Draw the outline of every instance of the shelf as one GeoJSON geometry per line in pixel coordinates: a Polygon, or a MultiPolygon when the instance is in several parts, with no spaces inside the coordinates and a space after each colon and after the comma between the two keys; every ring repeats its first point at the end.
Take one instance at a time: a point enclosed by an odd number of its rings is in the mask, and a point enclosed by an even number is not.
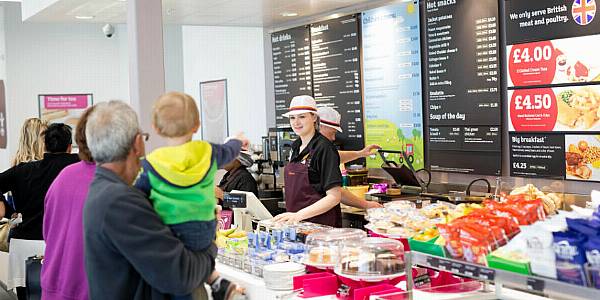
{"type": "Polygon", "coordinates": [[[532,275],[528,276],[512,272],[497,269],[493,269],[483,266],[461,261],[431,255],[414,251],[410,252],[412,265],[418,265],[448,272],[465,277],[492,282],[498,287],[503,285],[543,295],[565,299],[600,299],[600,290],[566,283],[552,279],[532,275]]]}

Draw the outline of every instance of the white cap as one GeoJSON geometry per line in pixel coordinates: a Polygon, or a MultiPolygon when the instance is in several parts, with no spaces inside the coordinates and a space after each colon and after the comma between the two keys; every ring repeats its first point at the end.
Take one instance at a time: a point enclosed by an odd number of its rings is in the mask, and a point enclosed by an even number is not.
{"type": "Polygon", "coordinates": [[[284,117],[288,117],[292,115],[296,115],[306,113],[308,112],[313,113],[317,113],[317,107],[316,102],[313,97],[306,95],[299,95],[301,96],[296,96],[292,99],[290,104],[289,111],[283,114],[284,117]]]}
{"type": "Polygon", "coordinates": [[[335,129],[340,132],[343,132],[341,128],[340,122],[341,120],[341,116],[338,111],[330,107],[319,107],[318,110],[318,114],[320,118],[320,125],[327,126],[335,129]]]}

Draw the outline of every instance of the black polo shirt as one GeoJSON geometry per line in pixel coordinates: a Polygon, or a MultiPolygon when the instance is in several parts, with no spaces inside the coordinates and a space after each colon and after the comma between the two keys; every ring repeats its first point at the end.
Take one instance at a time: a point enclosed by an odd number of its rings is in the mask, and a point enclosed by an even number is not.
{"type": "MultiPolygon", "coordinates": [[[[51,184],[61,171],[68,165],[78,162],[79,158],[76,154],[58,153],[45,153],[42,160],[32,162],[22,163],[9,169],[4,172],[0,173],[0,193],[12,192],[14,204],[17,212],[22,213],[23,217],[23,222],[16,227],[12,229],[10,234],[11,238],[34,240],[43,240],[42,228],[43,224],[44,200],[45,196],[51,184]]],[[[6,217],[9,218],[14,211],[3,198],[6,209],[6,217]]],[[[73,178],[74,185],[78,179],[73,178]]]]}
{"type": "Polygon", "coordinates": [[[254,193],[258,198],[258,191],[257,184],[254,178],[244,165],[232,171],[228,171],[223,177],[218,186],[225,192],[230,192],[233,190],[245,191],[254,193]]]}
{"type": "Polygon", "coordinates": [[[312,139],[301,153],[299,152],[302,142],[299,137],[292,145],[292,153],[290,162],[295,163],[299,162],[308,166],[309,182],[315,190],[325,196],[327,190],[337,186],[341,186],[342,180],[340,169],[340,158],[337,150],[334,144],[318,132],[316,132],[312,139]]]}

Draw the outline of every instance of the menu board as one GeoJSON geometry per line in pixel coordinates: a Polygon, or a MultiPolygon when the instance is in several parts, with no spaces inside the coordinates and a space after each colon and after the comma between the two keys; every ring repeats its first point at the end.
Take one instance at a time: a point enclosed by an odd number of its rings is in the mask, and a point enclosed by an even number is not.
{"type": "MultiPolygon", "coordinates": [[[[387,150],[399,150],[406,151],[415,169],[424,168],[423,131],[422,119],[420,34],[419,25],[419,10],[418,1],[387,6],[363,12],[361,22],[363,65],[365,125],[365,144],[377,144],[387,150]]],[[[382,162],[379,156],[367,158],[367,167],[380,167],[382,162]]],[[[399,157],[388,157],[389,160],[399,161],[399,157]]]]}
{"type": "Polygon", "coordinates": [[[302,26],[294,28],[272,33],[271,37],[272,49],[274,79],[276,127],[289,127],[289,120],[281,115],[288,111],[290,102],[293,97],[299,95],[313,95],[312,90],[312,85],[310,47],[310,35],[308,26],[302,26]]]}
{"type": "Polygon", "coordinates": [[[360,68],[360,60],[358,15],[350,15],[317,23],[311,24],[310,31],[314,97],[318,106],[331,106],[341,114],[341,123],[343,131],[336,139],[342,146],[343,150],[358,150],[364,148],[364,130],[363,125],[360,68]]]}
{"type": "Polygon", "coordinates": [[[432,171],[460,172],[487,175],[499,175],[501,171],[501,118],[500,63],[498,8],[498,0],[427,0],[425,16],[426,58],[426,90],[425,97],[428,125],[428,163],[432,171]]]}
{"type": "Polygon", "coordinates": [[[600,45],[600,21],[595,17],[597,9],[595,0],[543,0],[527,1],[507,0],[506,4],[507,68],[509,130],[510,134],[510,171],[512,176],[559,178],[586,181],[600,181],[600,149],[600,109],[600,66],[597,62],[597,50],[600,45]]]}

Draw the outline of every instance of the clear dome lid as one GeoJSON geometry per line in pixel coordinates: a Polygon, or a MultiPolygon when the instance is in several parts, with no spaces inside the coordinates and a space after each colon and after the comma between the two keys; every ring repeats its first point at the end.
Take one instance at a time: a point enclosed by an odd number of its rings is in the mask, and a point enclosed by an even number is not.
{"type": "Polygon", "coordinates": [[[309,234],[306,239],[306,247],[307,257],[305,261],[305,264],[318,267],[327,268],[332,268],[339,262],[341,246],[343,242],[358,241],[367,237],[367,235],[365,231],[359,229],[349,228],[333,228],[309,234]]]}
{"type": "Polygon", "coordinates": [[[384,204],[384,207],[395,212],[399,212],[405,210],[415,209],[416,207],[415,203],[414,203],[410,201],[402,200],[398,200],[396,201],[392,201],[384,204]]]}
{"type": "Polygon", "coordinates": [[[351,279],[360,280],[380,280],[392,278],[400,276],[404,273],[405,267],[405,253],[404,248],[401,242],[394,239],[369,237],[358,240],[347,241],[342,244],[341,255],[339,262],[335,270],[337,274],[351,279]]]}

